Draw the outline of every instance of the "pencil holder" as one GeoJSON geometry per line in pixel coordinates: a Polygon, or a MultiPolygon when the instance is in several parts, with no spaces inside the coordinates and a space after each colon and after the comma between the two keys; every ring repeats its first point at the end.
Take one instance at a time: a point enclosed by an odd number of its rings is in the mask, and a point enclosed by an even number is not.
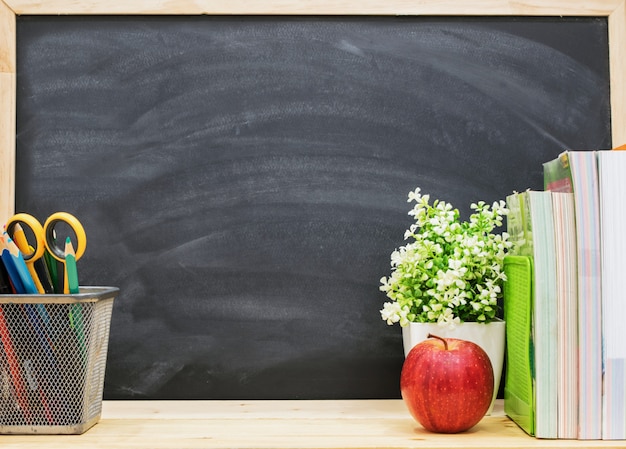
{"type": "Polygon", "coordinates": [[[0,295],[0,434],[81,434],[97,423],[101,415],[104,381],[112,308],[119,289],[112,287],[81,287],[79,294],[63,295],[0,295]]]}

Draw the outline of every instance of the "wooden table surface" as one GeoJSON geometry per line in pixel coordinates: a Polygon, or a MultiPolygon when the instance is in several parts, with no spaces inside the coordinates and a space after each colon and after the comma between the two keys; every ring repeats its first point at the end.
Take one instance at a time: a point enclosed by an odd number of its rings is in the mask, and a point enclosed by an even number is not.
{"type": "Polygon", "coordinates": [[[104,401],[101,421],[82,435],[0,435],[0,448],[35,448],[58,449],[79,448],[148,448],[152,449],[171,448],[181,449],[194,448],[479,448],[626,447],[626,441],[539,440],[528,436],[503,414],[502,401],[498,400],[491,416],[486,417],[470,431],[461,434],[447,435],[429,433],[412,419],[401,400],[254,401],[104,401]]]}

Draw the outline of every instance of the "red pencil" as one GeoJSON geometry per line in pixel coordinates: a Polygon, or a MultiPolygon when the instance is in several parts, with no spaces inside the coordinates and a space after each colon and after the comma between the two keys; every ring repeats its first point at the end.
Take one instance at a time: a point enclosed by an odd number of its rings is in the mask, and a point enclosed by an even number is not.
{"type": "Polygon", "coordinates": [[[13,382],[18,403],[26,421],[26,422],[30,422],[30,413],[28,407],[28,403],[23,380],[21,376],[20,368],[13,347],[9,330],[7,326],[2,307],[0,305],[0,338],[3,344],[13,382]]]}

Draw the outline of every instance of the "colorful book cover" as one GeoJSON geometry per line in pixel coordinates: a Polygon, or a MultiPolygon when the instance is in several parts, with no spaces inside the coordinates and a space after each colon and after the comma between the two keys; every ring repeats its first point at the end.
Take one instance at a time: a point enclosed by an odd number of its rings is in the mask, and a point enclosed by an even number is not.
{"type": "Polygon", "coordinates": [[[543,164],[544,178],[544,188],[546,191],[561,192],[567,192],[572,193],[573,191],[572,177],[570,167],[568,152],[565,152],[560,154],[558,158],[543,164]]]}

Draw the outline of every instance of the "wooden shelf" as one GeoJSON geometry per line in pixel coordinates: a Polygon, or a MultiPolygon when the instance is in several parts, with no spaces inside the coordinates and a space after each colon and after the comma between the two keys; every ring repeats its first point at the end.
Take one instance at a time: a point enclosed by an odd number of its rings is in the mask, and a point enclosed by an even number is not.
{"type": "Polygon", "coordinates": [[[36,435],[0,435],[1,448],[105,448],[148,448],[152,449],[173,448],[376,448],[549,448],[560,447],[591,448],[610,447],[626,447],[626,441],[539,440],[528,436],[504,415],[502,400],[497,402],[493,413],[468,432],[454,435],[433,434],[426,431],[411,418],[401,400],[361,400],[291,401],[104,401],[102,420],[83,435],[56,436],[36,435]]]}

